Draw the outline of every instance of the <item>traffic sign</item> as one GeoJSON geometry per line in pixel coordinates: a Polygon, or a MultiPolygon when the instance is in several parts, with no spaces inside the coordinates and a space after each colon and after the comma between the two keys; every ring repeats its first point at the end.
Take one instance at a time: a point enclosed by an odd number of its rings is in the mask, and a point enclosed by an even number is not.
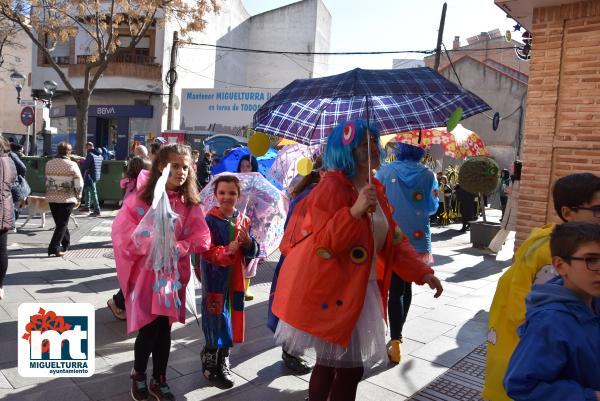
{"type": "Polygon", "coordinates": [[[33,122],[35,117],[35,113],[33,108],[29,106],[27,106],[22,109],[20,116],[21,118],[21,122],[26,126],[30,126],[33,122]]]}
{"type": "Polygon", "coordinates": [[[35,100],[31,99],[21,99],[20,102],[21,105],[26,106],[35,106],[35,100]]]}

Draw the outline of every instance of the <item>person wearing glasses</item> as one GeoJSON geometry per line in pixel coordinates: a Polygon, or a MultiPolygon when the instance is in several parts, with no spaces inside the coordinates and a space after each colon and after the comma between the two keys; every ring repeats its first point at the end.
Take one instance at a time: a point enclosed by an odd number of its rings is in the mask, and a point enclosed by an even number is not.
{"type": "Polygon", "coordinates": [[[504,383],[508,394],[514,401],[553,400],[600,400],[600,224],[586,222],[570,222],[555,226],[551,235],[550,244],[552,264],[560,276],[544,284],[534,285],[527,299],[527,317],[524,325],[519,328],[520,341],[510,360],[504,383]]]}
{"type": "MultiPolygon", "coordinates": [[[[557,276],[552,260],[550,249],[550,237],[554,228],[553,223],[534,230],[526,241],[516,251],[512,266],[505,271],[499,280],[490,309],[488,328],[488,338],[485,382],[482,396],[483,400],[510,400],[503,385],[503,381],[510,358],[519,342],[517,330],[525,321],[526,308],[525,299],[534,284],[542,284],[557,276]]],[[[590,173],[580,173],[563,177],[557,180],[553,188],[554,209],[563,222],[583,222],[600,223],[600,177],[590,173]]]]}

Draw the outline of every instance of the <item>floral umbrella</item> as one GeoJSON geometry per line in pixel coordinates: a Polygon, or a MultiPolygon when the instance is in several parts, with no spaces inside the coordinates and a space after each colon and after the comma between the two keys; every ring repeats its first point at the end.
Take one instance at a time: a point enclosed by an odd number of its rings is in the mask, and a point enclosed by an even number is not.
{"type": "Polygon", "coordinates": [[[214,176],[209,184],[204,187],[200,194],[203,211],[206,213],[218,204],[214,191],[213,183],[220,175],[235,175],[240,181],[242,194],[235,207],[251,219],[251,233],[256,239],[260,245],[260,257],[266,257],[278,249],[284,230],[284,225],[287,214],[289,201],[286,195],[275,187],[263,176],[258,172],[246,173],[235,173],[225,172],[214,176]]]}
{"type": "Polygon", "coordinates": [[[449,133],[446,128],[438,128],[410,131],[382,137],[382,141],[384,145],[389,142],[399,142],[421,147],[428,148],[435,144],[441,145],[446,155],[458,159],[476,156],[490,156],[481,138],[476,133],[465,128],[460,124],[449,133]]]}
{"type": "Polygon", "coordinates": [[[318,145],[309,146],[301,144],[285,145],[278,153],[276,158],[266,176],[270,181],[278,184],[285,189],[289,187],[293,179],[298,175],[297,164],[300,159],[306,158],[310,158],[318,151],[319,147],[318,145]]]}

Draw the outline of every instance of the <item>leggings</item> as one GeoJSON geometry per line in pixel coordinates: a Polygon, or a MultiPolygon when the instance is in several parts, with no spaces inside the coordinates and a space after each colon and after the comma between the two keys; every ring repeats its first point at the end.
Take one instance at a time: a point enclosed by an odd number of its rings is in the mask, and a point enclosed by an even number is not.
{"type": "Polygon", "coordinates": [[[126,309],[124,295],[121,289],[119,289],[119,291],[112,297],[114,302],[117,307],[123,310],[125,310],[126,309]]]}
{"type": "Polygon", "coordinates": [[[356,396],[357,387],[362,377],[364,371],[363,367],[347,368],[334,368],[316,364],[312,371],[309,386],[309,401],[348,401],[355,400],[356,396]]]}
{"type": "Polygon", "coordinates": [[[161,376],[165,376],[170,352],[171,335],[171,328],[168,317],[164,316],[160,316],[140,329],[134,345],[134,368],[137,373],[145,373],[147,366],[150,354],[152,354],[153,362],[153,376],[155,380],[159,381],[161,376]]]}
{"type": "Polygon", "coordinates": [[[391,340],[398,340],[402,339],[402,331],[410,306],[412,298],[412,291],[411,284],[404,281],[394,273],[392,273],[388,302],[388,310],[390,333],[391,340]]]}
{"type": "Polygon", "coordinates": [[[7,241],[8,231],[8,229],[0,230],[0,288],[2,288],[4,280],[6,275],[8,264],[7,245],[7,241]]]}

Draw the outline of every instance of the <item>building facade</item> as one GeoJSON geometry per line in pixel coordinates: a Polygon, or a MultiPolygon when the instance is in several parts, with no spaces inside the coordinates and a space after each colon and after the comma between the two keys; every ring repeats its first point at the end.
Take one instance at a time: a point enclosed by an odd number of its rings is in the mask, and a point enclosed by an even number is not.
{"type": "MultiPolygon", "coordinates": [[[[190,34],[190,44],[179,45],[177,57],[177,80],[174,90],[175,95],[172,130],[179,130],[182,88],[242,88],[246,87],[279,88],[298,78],[323,75],[327,70],[327,59],[320,56],[290,56],[234,51],[214,47],[215,45],[242,48],[315,52],[328,51],[331,17],[321,0],[305,0],[254,16],[249,15],[239,0],[222,2],[220,13],[206,15],[207,25],[205,31],[190,34]]],[[[109,66],[98,83],[90,101],[88,125],[88,140],[115,151],[117,159],[126,159],[134,140],[142,143],[152,140],[167,128],[168,102],[168,88],[164,80],[169,69],[173,34],[177,27],[176,23],[167,23],[163,26],[152,27],[131,54],[125,54],[109,66]]],[[[51,112],[52,126],[57,128],[59,134],[54,138],[54,142],[68,138],[71,142],[75,141],[76,114],[73,101],[55,72],[44,60],[40,51],[33,51],[32,86],[40,89],[44,80],[53,79],[59,84],[51,112]]],[[[83,65],[88,55],[83,34],[55,47],[53,57],[76,87],[83,86],[83,65]]]]}
{"type": "MultiPolygon", "coordinates": [[[[513,162],[520,157],[524,120],[525,116],[529,66],[529,62],[518,58],[513,47],[523,45],[514,41],[507,43],[498,29],[467,38],[468,44],[460,47],[460,37],[455,38],[450,56],[454,68],[450,63],[447,56],[442,54],[439,70],[441,75],[478,95],[491,106],[492,110],[473,116],[461,122],[463,126],[477,133],[482,139],[492,157],[497,161],[501,168],[510,168],[513,162]],[[497,111],[501,118],[497,130],[493,129],[492,118],[497,111]]],[[[434,64],[435,56],[425,57],[425,64],[431,68],[434,64]]],[[[444,160],[444,166],[452,162],[452,160],[444,160]]]]}
{"type": "Polygon", "coordinates": [[[523,242],[532,229],[559,220],[553,208],[551,189],[554,182],[560,177],[577,172],[591,172],[597,174],[600,161],[600,39],[600,1],[569,1],[495,0],[496,4],[532,33],[533,38],[523,146],[523,165],[517,226],[517,245],[523,242]]]}
{"type": "MultiPolygon", "coordinates": [[[[0,133],[7,135],[21,136],[27,133],[27,128],[21,123],[20,116],[20,112],[24,106],[17,104],[17,92],[9,76],[14,72],[18,72],[22,74],[27,78],[21,92],[21,98],[30,100],[32,87],[31,82],[30,68],[32,56],[32,44],[24,32],[20,31],[16,36],[15,40],[11,42],[12,46],[6,45],[2,51],[2,56],[4,61],[0,70],[0,133]]],[[[39,129],[41,126],[41,111],[38,111],[40,115],[38,120],[35,125],[39,129]]],[[[32,128],[31,132],[38,132],[32,128]]]]}

